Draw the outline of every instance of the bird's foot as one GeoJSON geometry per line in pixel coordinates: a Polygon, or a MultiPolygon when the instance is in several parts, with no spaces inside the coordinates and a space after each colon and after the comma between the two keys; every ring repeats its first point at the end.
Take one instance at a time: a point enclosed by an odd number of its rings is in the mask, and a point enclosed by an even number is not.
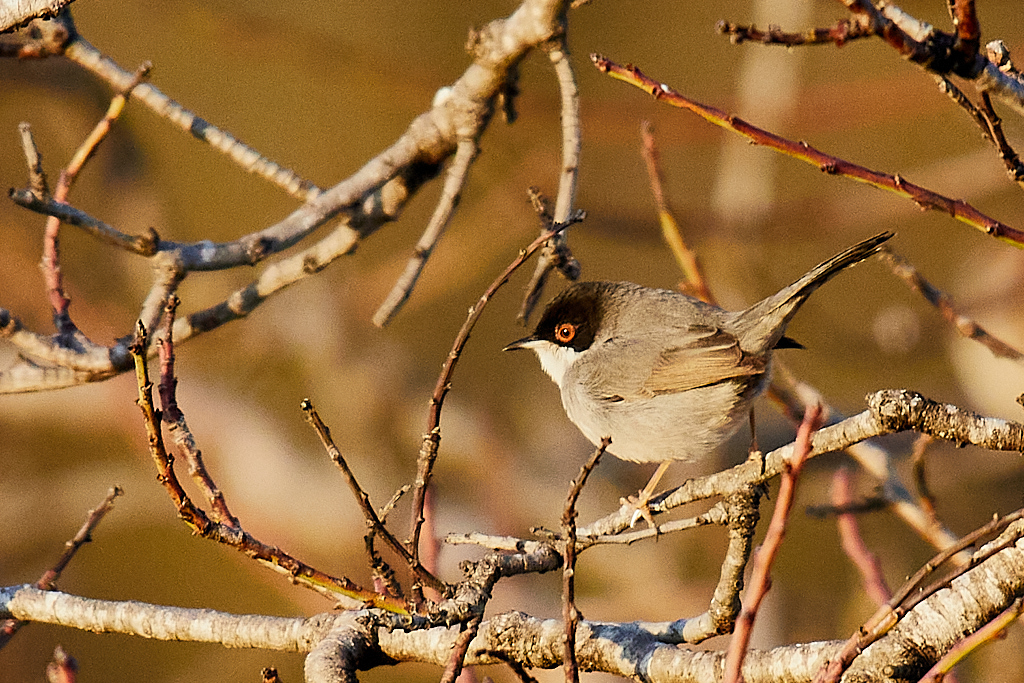
{"type": "Polygon", "coordinates": [[[633,508],[630,524],[630,528],[635,527],[636,523],[642,518],[646,521],[650,528],[657,532],[658,528],[654,520],[649,504],[651,493],[645,490],[640,491],[637,495],[632,495],[625,498],[620,498],[620,505],[633,508]]]}
{"type": "Polygon", "coordinates": [[[759,468],[760,474],[764,474],[766,470],[766,461],[765,454],[761,451],[752,448],[748,453],[748,460],[757,463],[759,468]]]}

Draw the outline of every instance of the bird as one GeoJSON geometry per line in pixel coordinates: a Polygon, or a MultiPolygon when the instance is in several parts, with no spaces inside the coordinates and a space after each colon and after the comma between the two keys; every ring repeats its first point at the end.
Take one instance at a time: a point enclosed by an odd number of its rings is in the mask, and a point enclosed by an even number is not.
{"type": "Polygon", "coordinates": [[[606,451],[623,460],[640,463],[662,463],[649,484],[632,501],[642,513],[658,481],[671,462],[703,462],[749,418],[753,402],[769,385],[773,350],[801,346],[784,333],[801,304],[820,286],[846,268],[875,254],[894,234],[886,231],[852,246],[810,270],[792,284],[742,311],[729,311],[677,291],[650,288],[627,282],[589,281],[571,285],[549,302],[531,335],[508,344],[503,350],[533,349],[543,369],[559,388],[563,407],[570,421],[596,446],[610,436],[606,451]]]}

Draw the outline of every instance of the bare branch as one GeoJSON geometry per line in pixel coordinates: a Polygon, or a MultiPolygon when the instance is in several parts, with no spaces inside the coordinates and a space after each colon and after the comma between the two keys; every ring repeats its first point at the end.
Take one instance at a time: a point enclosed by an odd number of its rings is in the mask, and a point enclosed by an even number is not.
{"type": "MultiPolygon", "coordinates": [[[[237,163],[240,167],[269,181],[281,188],[297,199],[305,201],[315,198],[322,191],[315,184],[298,176],[295,172],[265,157],[227,132],[209,123],[164,94],[152,84],[143,83],[135,91],[134,96],[154,112],[194,137],[205,142],[237,163]]],[[[124,91],[134,77],[132,73],[125,70],[79,35],[64,48],[64,56],[106,82],[116,91],[124,91]]]]}
{"type": "Polygon", "coordinates": [[[39,213],[56,218],[61,222],[83,229],[102,241],[122,249],[148,257],[154,253],[157,245],[151,238],[128,235],[105,223],[63,202],[51,197],[40,197],[28,190],[10,189],[9,194],[10,199],[20,206],[39,213]]]}
{"type": "Polygon", "coordinates": [[[740,134],[756,144],[765,146],[816,166],[825,173],[842,176],[880,188],[910,199],[922,208],[941,211],[990,235],[1019,247],[1024,246],[1024,232],[1011,227],[987,216],[964,201],[951,199],[909,182],[900,176],[880,173],[824,153],[803,142],[794,142],[759,128],[737,117],[687,98],[666,85],[649,78],[634,66],[622,66],[596,54],[590,57],[600,71],[635,86],[675,107],[689,109],[711,123],[740,134]]]}
{"type": "MultiPolygon", "coordinates": [[[[918,393],[907,390],[880,390],[867,396],[868,410],[814,432],[809,458],[848,448],[871,437],[905,431],[924,433],[962,445],[970,444],[991,450],[1012,452],[1024,450],[1024,424],[981,416],[953,405],[930,400],[918,393]]],[[[751,459],[730,469],[697,479],[690,479],[672,491],[651,500],[649,504],[652,513],[661,513],[687,503],[718,496],[727,497],[749,486],[763,483],[779,475],[794,451],[794,445],[790,444],[765,454],[763,462],[751,459]]],[[[627,505],[616,512],[577,531],[580,538],[614,535],[629,528],[631,513],[627,505]]]]}
{"type": "Polygon", "coordinates": [[[929,303],[933,305],[960,335],[979,342],[991,351],[994,356],[1024,363],[1024,353],[994,337],[972,319],[965,316],[956,310],[950,296],[935,287],[923,277],[915,267],[904,259],[884,247],[880,252],[880,257],[893,271],[899,277],[906,282],[909,287],[923,296],[929,303]]]}
{"type": "Polygon", "coordinates": [[[746,26],[720,20],[716,25],[717,30],[728,37],[733,44],[740,44],[746,42],[756,42],[768,45],[796,46],[834,44],[839,48],[848,41],[873,36],[870,24],[858,15],[851,19],[840,21],[833,27],[812,29],[797,33],[784,32],[779,27],[770,25],[766,31],[760,30],[753,26],[746,26]]]}
{"type": "Polygon", "coordinates": [[[820,428],[822,421],[822,410],[819,405],[808,409],[797,433],[792,458],[785,461],[780,488],[771,520],[764,541],[755,558],[751,574],[750,586],[745,604],[738,617],[737,626],[729,646],[723,680],[727,683],[739,683],[741,679],[741,667],[746,654],[758,610],[770,587],[770,572],[782,544],[800,475],[805,461],[811,449],[810,440],[813,432],[820,428]]]}
{"type": "Polygon", "coordinates": [[[383,524],[370,503],[369,497],[359,484],[340,451],[335,444],[327,426],[322,420],[309,399],[303,399],[301,406],[307,420],[316,432],[329,456],[342,472],[354,496],[362,511],[367,523],[375,533],[381,535],[390,547],[404,559],[417,577],[439,592],[445,593],[448,587],[420,564],[383,524]]]}
{"type": "MultiPolygon", "coordinates": [[[[578,178],[580,153],[582,144],[579,111],[579,93],[566,42],[563,37],[547,51],[554,66],[559,86],[561,105],[562,159],[558,193],[552,218],[553,224],[567,223],[573,214],[578,178]]],[[[556,268],[570,281],[579,278],[581,267],[568,249],[567,235],[561,231],[545,246],[528,286],[517,318],[525,324],[541,295],[549,273],[556,268]]]]}
{"type": "MultiPolygon", "coordinates": [[[[353,175],[322,192],[182,108],[146,82],[137,87],[132,96],[260,174],[308,201],[277,224],[227,243],[215,244],[205,241],[189,245],[154,239],[158,270],[172,270],[176,279],[195,271],[218,270],[257,263],[296,244],[330,220],[340,218],[339,225],[317,243],[292,256],[267,266],[253,282],[212,307],[177,318],[174,334],[179,343],[247,315],[270,296],[293,283],[319,271],[344,254],[351,253],[359,242],[396,217],[424,183],[433,178],[461,140],[476,140],[485,128],[498,95],[506,94],[520,60],[532,49],[549,44],[563,33],[566,4],[563,0],[527,0],[509,16],[495,21],[474,34],[473,61],[460,78],[445,89],[445,96],[436,98],[432,108],[415,119],[402,136],[353,175]]],[[[55,388],[104,379],[132,367],[123,344],[89,353],[89,357],[42,368],[31,358],[0,376],[0,391],[30,391],[55,388]],[[67,371],[86,364],[95,369],[87,373],[67,371]]],[[[131,76],[80,37],[68,45],[65,55],[121,89],[131,84],[131,76]]],[[[171,291],[166,276],[147,297],[148,313],[171,291]]],[[[113,228],[102,229],[90,222],[104,238],[126,246],[136,242],[113,228]]],[[[152,315],[139,315],[149,321],[152,315]]]]}
{"type": "MultiPolygon", "coordinates": [[[[158,474],[157,478],[169,495],[179,517],[195,534],[234,548],[268,568],[287,576],[294,582],[336,600],[342,600],[352,609],[368,604],[397,613],[405,613],[405,607],[391,598],[363,589],[344,577],[333,577],[306,564],[274,546],[263,543],[241,528],[236,519],[228,513],[226,505],[218,506],[214,516],[222,516],[222,521],[215,521],[201,508],[194,504],[178,480],[174,467],[174,457],[166,451],[161,428],[161,414],[154,406],[145,353],[148,343],[146,329],[140,325],[139,333],[130,348],[135,367],[138,389],[137,403],[143,415],[151,455],[158,474]]],[[[164,376],[163,383],[166,392],[174,387],[173,377],[164,376]]],[[[210,485],[216,492],[216,487],[211,481],[210,485]]],[[[170,367],[165,363],[165,371],[170,367]]]]}
{"type": "Polygon", "coordinates": [[[479,152],[476,142],[470,139],[460,141],[454,158],[448,170],[445,183],[437,206],[407,265],[405,270],[373,317],[373,323],[379,327],[385,326],[401,309],[419,278],[436,244],[446,227],[458,203],[473,161],[479,152]]]}
{"type": "MultiPolygon", "coordinates": [[[[59,579],[63,571],[81,548],[87,543],[92,541],[92,533],[98,526],[107,513],[113,509],[114,500],[124,493],[119,486],[112,487],[104,499],[95,509],[89,511],[86,521],[72,539],[66,542],[64,551],[58,561],[40,577],[34,586],[42,590],[51,590],[59,579]]],[[[0,624],[0,648],[4,647],[25,622],[9,619],[0,624]]]]}
{"type": "Polygon", "coordinates": [[[587,462],[583,465],[577,478],[572,482],[563,512],[561,522],[564,544],[562,595],[562,615],[565,631],[565,643],[563,652],[564,672],[566,683],[579,683],[577,664],[575,657],[576,629],[581,618],[575,602],[575,579],[577,548],[576,535],[577,501],[587,480],[611,442],[610,437],[605,437],[587,462]]]}
{"type": "Polygon", "coordinates": [[[0,615],[41,623],[55,623],[95,632],[126,633],[150,639],[218,643],[229,647],[254,648],[282,651],[307,651],[311,641],[323,627],[323,616],[306,620],[302,619],[249,615],[233,615],[206,609],[189,609],[154,605],[132,601],[122,602],[88,599],[54,591],[46,591],[27,585],[0,589],[0,615]]]}

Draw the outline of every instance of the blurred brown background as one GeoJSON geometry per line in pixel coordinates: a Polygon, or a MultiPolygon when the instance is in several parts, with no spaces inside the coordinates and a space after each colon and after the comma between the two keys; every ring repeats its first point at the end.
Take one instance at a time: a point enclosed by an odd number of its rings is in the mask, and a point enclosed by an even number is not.
{"type": "MultiPolygon", "coordinates": [[[[593,51],[637,66],[683,93],[828,152],[965,200],[1009,225],[1024,226],[1021,198],[972,122],[921,72],[878,41],[792,50],[732,44],[713,29],[718,19],[795,29],[832,24],[846,15],[839,2],[787,0],[697,2],[601,0],[570,13],[570,43],[580,85],[584,141],[578,205],[589,217],[570,237],[587,279],[625,279],[672,288],[681,276],[662,242],[638,144],[641,119],[654,121],[666,175],[666,191],[721,303],[738,309],[768,295],[848,244],[885,229],[899,232],[892,244],[970,315],[1019,348],[1023,346],[1024,254],[935,212],[756,147],[596,72],[586,56],[593,51]]],[[[402,269],[440,191],[436,181],[414,200],[405,214],[327,270],[277,295],[248,317],[178,348],[179,401],[227,500],[249,531],[329,572],[366,582],[359,511],[301,416],[299,400],[311,397],[377,505],[411,479],[431,388],[469,305],[538,230],[525,190],[532,184],[554,197],[560,160],[557,88],[546,57],[534,53],[522,66],[518,123],[492,123],[460,207],[404,312],[384,331],[368,321],[402,269]]],[[[462,48],[469,28],[513,11],[515,3],[78,1],[72,8],[80,33],[127,69],[152,60],[152,82],[166,94],[324,188],[342,180],[397,137],[469,63],[462,48]]],[[[113,483],[127,492],[61,580],[61,589],[87,596],[280,615],[309,615],[330,607],[323,599],[255,566],[235,552],[190,537],[155,480],[130,376],[60,392],[0,397],[0,583],[34,582],[113,483]]],[[[527,536],[532,526],[556,527],[567,485],[592,449],[563,415],[556,389],[528,354],[502,355],[501,346],[525,334],[513,319],[532,263],[495,298],[466,349],[443,415],[437,489],[439,533],[480,531],[527,536]]],[[[929,306],[874,261],[845,273],[814,296],[789,329],[809,350],[785,352],[786,363],[851,415],[871,390],[902,386],[988,414],[1020,419],[1021,368],[957,337],[929,306]]],[[[72,190],[71,203],[129,233],[155,227],[165,239],[228,241],[278,221],[297,203],[135,103],[72,190]]],[[[0,653],[0,681],[39,680],[57,642],[82,662],[81,681],[256,680],[261,666],[276,665],[288,681],[301,680],[302,656],[143,640],[31,625],[0,653]]],[[[710,597],[725,540],[719,529],[583,554],[578,574],[581,611],[590,620],[668,620],[700,613],[710,597]]],[[[758,645],[845,637],[873,611],[836,539],[834,523],[799,514],[787,539],[758,632],[758,645]]],[[[52,58],[42,62],[0,62],[0,171],[4,188],[27,184],[16,124],[30,121],[52,179],[106,108],[110,90],[72,64],[52,58]]],[[[105,344],[129,331],[150,283],[148,264],[67,227],[61,243],[72,317],[91,339],[105,344]]],[[[943,521],[958,534],[1021,505],[1022,470],[1015,456],[935,445],[928,470],[943,521]]],[[[35,331],[50,332],[50,313],[38,269],[43,219],[4,201],[0,203],[0,303],[35,331]]],[[[864,517],[865,536],[895,587],[934,552],[889,513],[864,517]]],[[[606,458],[583,496],[581,523],[603,515],[646,481],[651,469],[606,458]]],[[[500,583],[490,609],[559,615],[559,577],[526,576],[500,583]]],[[[1024,681],[1020,626],[961,666],[961,680],[1024,681]]],[[[1001,37],[1024,62],[1024,18],[1018,0],[977,0],[984,41],[1001,37]]],[[[185,311],[208,306],[249,281],[255,271],[192,275],[180,291],[185,311]]],[[[826,502],[830,473],[846,459],[835,454],[813,464],[799,496],[801,506],[826,502]]],[[[792,428],[766,399],[757,413],[761,445],[771,449],[791,439],[792,428]]],[[[946,30],[949,26],[944,0],[911,0],[903,9],[946,30]]],[[[433,667],[404,665],[363,675],[365,680],[437,678],[433,667]]],[[[477,552],[445,548],[440,574],[455,580],[458,561],[477,552]]],[[[1020,118],[1004,111],[1010,140],[1022,141],[1020,118]]],[[[711,469],[676,465],[670,483],[711,469]]],[[[739,439],[720,465],[742,458],[747,445],[739,439]]],[[[405,533],[408,506],[393,512],[395,527],[405,533]]],[[[888,444],[903,458],[911,441],[895,437],[888,444]]],[[[0,344],[0,364],[9,364],[14,351],[0,344]]],[[[504,682],[512,676],[497,667],[484,672],[504,682]]],[[[871,494],[872,482],[858,476],[860,494],[871,494]]]]}

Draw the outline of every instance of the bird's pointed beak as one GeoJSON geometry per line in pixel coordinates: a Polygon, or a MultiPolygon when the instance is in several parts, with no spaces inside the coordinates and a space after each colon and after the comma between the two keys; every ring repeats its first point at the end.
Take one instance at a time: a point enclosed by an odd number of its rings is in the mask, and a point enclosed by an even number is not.
{"type": "Polygon", "coordinates": [[[533,348],[540,340],[534,336],[529,336],[513,342],[502,349],[504,351],[508,351],[533,348]]]}

